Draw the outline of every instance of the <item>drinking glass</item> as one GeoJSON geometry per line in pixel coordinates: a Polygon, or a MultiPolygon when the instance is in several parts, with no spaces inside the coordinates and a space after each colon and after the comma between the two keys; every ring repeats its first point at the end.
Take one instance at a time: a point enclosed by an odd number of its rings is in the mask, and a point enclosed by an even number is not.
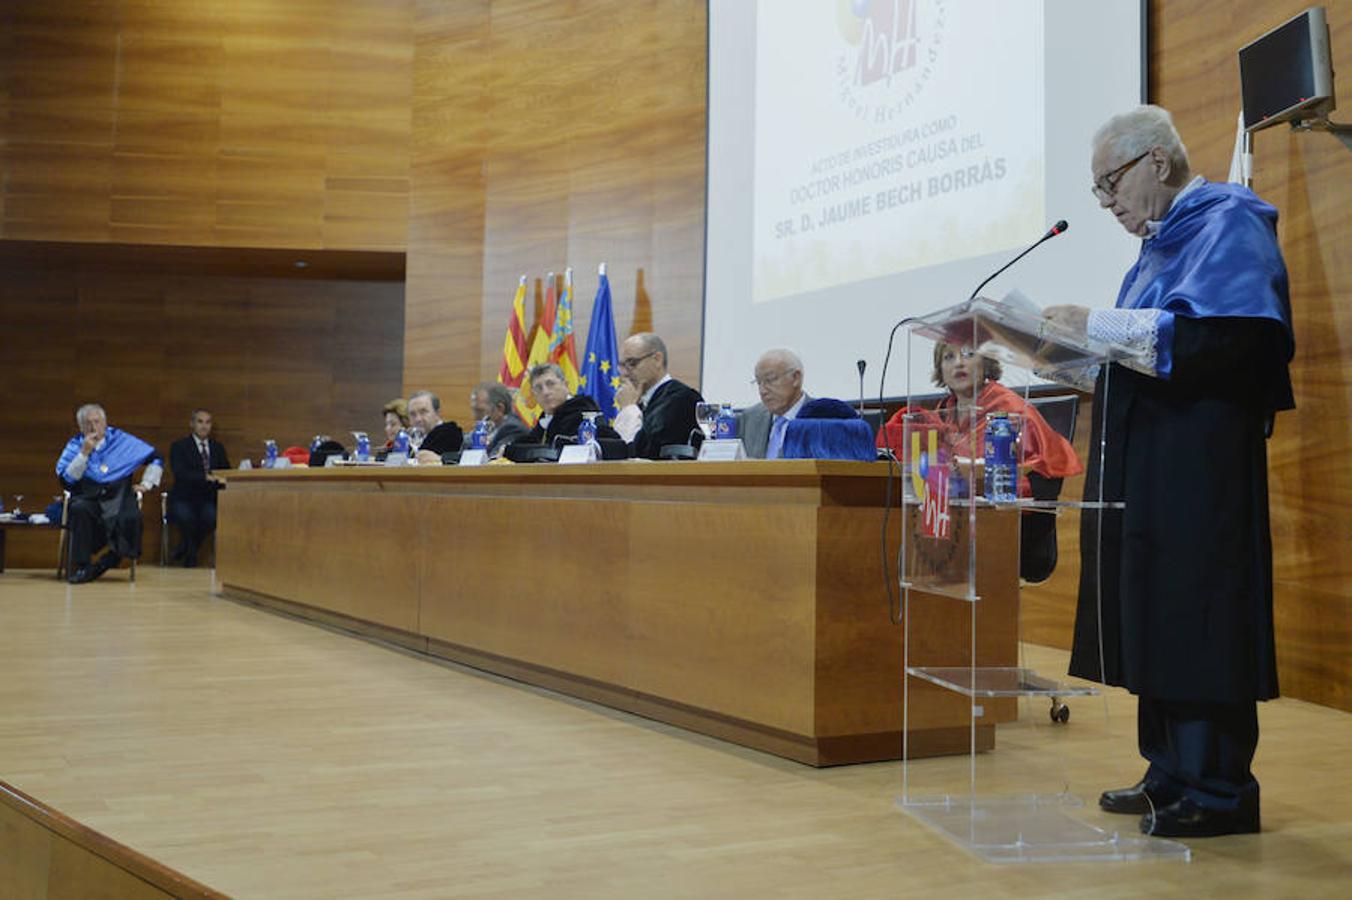
{"type": "Polygon", "coordinates": [[[707,440],[712,438],[721,407],[720,403],[700,402],[695,405],[695,415],[697,423],[707,440]]]}

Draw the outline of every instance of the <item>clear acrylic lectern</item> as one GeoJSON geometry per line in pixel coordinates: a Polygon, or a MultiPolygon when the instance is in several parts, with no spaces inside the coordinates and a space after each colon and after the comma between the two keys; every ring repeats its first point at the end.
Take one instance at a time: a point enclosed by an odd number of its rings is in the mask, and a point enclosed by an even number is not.
{"type": "MultiPolygon", "coordinates": [[[[904,615],[904,712],[929,704],[959,711],[965,698],[969,765],[959,774],[949,760],[913,760],[908,740],[903,744],[901,808],[990,862],[1189,859],[1189,850],[1181,843],[1140,835],[1135,817],[1121,817],[1120,830],[1105,828],[1070,789],[1074,774],[1058,755],[1060,733],[1046,715],[1033,715],[1030,698],[1060,698],[1099,694],[1098,686],[1043,675],[978,643],[977,619],[983,612],[982,580],[998,569],[1007,584],[1017,567],[1020,518],[1074,508],[1097,510],[1099,516],[1120,514],[1125,505],[1101,500],[1034,499],[1025,491],[993,488],[999,478],[987,482],[981,439],[989,411],[980,405],[987,359],[997,361],[1008,384],[1021,379],[1025,401],[1034,380],[1091,390],[1100,367],[1111,361],[1149,372],[1129,348],[1093,341],[1052,326],[1031,305],[978,298],[908,322],[908,374],[913,351],[931,352],[937,343],[959,351],[972,370],[970,398],[958,392],[937,411],[919,409],[908,378],[908,410],[903,420],[901,446],[892,450],[901,463],[906,505],[902,520],[900,577],[904,615]],[[966,603],[971,617],[970,637],[938,644],[911,623],[935,603],[966,603]],[[999,735],[999,749],[985,754],[995,736],[999,735]]],[[[1025,441],[1015,440],[1020,473],[1025,441]]],[[[1103,433],[1089,436],[1099,447],[1102,463],[1103,433]]],[[[1099,391],[1110,389],[1106,373],[1099,391]]]]}

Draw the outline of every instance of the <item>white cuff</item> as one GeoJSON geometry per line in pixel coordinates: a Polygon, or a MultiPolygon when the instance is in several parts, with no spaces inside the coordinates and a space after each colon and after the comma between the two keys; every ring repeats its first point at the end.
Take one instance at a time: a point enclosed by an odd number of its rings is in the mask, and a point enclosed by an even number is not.
{"type": "Polygon", "coordinates": [[[1161,310],[1152,308],[1139,309],[1098,309],[1090,311],[1087,326],[1087,333],[1090,338],[1126,347],[1153,371],[1156,364],[1158,331],[1161,310]]]}
{"type": "Polygon", "coordinates": [[[79,452],[69,463],[65,473],[66,480],[74,482],[80,480],[83,476],[86,470],[88,463],[88,458],[83,452],[79,452]]]}
{"type": "Polygon", "coordinates": [[[141,485],[147,490],[155,488],[160,485],[163,469],[159,463],[151,463],[144,470],[141,481],[141,485]]]}

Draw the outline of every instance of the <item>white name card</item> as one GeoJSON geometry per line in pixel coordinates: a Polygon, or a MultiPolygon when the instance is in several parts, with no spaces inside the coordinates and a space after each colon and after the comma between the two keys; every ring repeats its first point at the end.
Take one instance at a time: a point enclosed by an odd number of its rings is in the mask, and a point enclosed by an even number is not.
{"type": "Polygon", "coordinates": [[[390,467],[397,467],[410,465],[411,461],[410,458],[392,451],[384,460],[384,465],[390,467]]]}
{"type": "Polygon", "coordinates": [[[459,464],[461,467],[468,466],[480,466],[485,465],[488,461],[487,452],[483,449],[470,449],[462,452],[459,464]]]}
{"type": "Polygon", "coordinates": [[[595,462],[598,457],[598,447],[594,442],[583,445],[575,444],[563,445],[558,462],[560,464],[581,464],[595,462]]]}
{"type": "Polygon", "coordinates": [[[740,438],[732,439],[704,440],[699,453],[698,459],[702,461],[737,461],[746,459],[744,447],[740,438]]]}

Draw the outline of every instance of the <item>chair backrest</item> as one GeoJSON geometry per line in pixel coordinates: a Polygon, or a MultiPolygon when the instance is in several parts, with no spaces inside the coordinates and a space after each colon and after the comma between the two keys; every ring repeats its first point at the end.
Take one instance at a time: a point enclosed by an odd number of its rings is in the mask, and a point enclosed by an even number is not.
{"type": "Polygon", "coordinates": [[[1073,443],[1080,400],[1077,394],[1034,397],[1028,400],[1050,427],[1069,441],[1073,443]]]}
{"type": "MultiPolygon", "coordinates": [[[[1044,581],[1053,573],[1057,562],[1056,517],[1045,513],[1031,513],[1024,516],[1021,523],[1020,576],[1025,582],[1036,583],[1044,581]]],[[[1073,442],[1080,399],[1078,395],[1070,394],[1030,398],[1029,402],[1050,426],[1067,440],[1073,442]]],[[[1041,500],[1057,500],[1062,486],[1062,478],[1046,478],[1034,472],[1028,472],[1028,478],[1034,498],[1041,500]]]]}

